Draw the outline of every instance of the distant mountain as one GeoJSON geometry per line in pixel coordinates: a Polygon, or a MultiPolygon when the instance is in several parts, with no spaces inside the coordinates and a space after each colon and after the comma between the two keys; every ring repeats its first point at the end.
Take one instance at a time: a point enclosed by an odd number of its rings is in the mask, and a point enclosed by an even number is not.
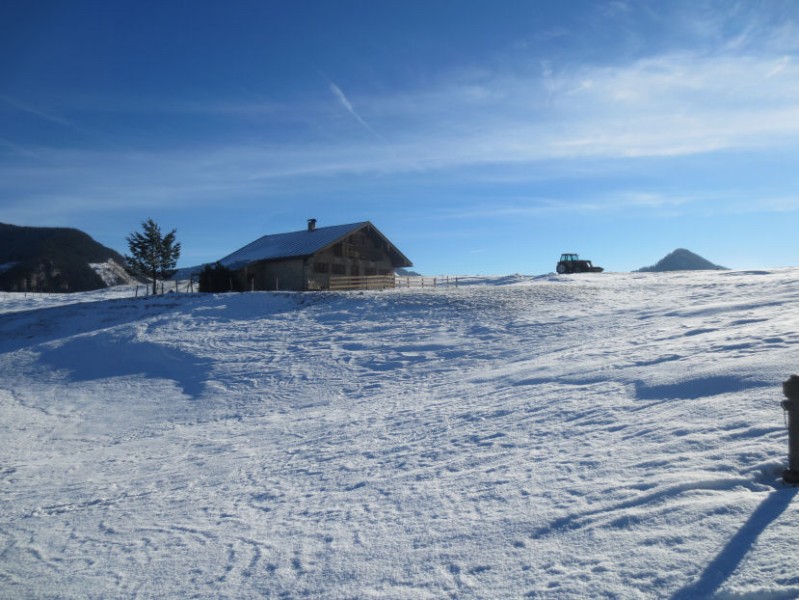
{"type": "Polygon", "coordinates": [[[76,229],[64,228],[24,227],[0,223],[0,290],[15,292],[29,291],[46,292],[71,292],[86,291],[135,282],[125,271],[125,260],[120,254],[98,243],[85,233],[76,229]]]}
{"type": "Polygon", "coordinates": [[[639,269],[638,272],[661,272],[691,270],[724,270],[727,268],[712,263],[700,256],[688,250],[680,248],[675,250],[660,260],[655,265],[639,269]]]}

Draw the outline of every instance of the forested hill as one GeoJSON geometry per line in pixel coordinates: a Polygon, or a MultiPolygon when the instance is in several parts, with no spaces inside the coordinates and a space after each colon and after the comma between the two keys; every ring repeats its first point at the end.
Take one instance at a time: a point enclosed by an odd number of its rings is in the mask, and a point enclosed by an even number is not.
{"type": "Polygon", "coordinates": [[[0,291],[72,292],[92,290],[132,282],[124,270],[125,259],[117,252],[102,245],[80,230],[68,228],[26,227],[0,223],[0,291]]]}

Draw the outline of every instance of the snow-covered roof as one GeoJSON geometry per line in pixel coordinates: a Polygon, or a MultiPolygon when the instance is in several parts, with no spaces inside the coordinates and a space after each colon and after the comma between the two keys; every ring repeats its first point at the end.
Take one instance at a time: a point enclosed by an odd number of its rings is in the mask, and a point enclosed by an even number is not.
{"type": "MultiPolygon", "coordinates": [[[[258,261],[306,257],[314,254],[337,242],[351,234],[366,227],[372,227],[381,237],[385,237],[368,221],[356,223],[315,228],[286,233],[265,235],[220,260],[221,264],[232,269],[240,268],[247,264],[258,261]]],[[[407,263],[399,266],[410,266],[410,262],[395,249],[394,250],[407,263]]]]}

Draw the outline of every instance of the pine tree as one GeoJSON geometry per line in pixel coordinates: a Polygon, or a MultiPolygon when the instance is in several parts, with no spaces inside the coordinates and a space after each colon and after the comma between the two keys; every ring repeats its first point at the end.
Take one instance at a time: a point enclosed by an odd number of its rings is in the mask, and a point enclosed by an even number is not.
{"type": "Polygon", "coordinates": [[[130,256],[125,256],[130,271],[135,274],[145,276],[152,281],[153,294],[157,293],[157,278],[167,279],[175,273],[175,267],[180,254],[181,244],[175,238],[176,230],[174,229],[166,235],[162,235],[160,227],[149,217],[142,225],[143,232],[134,232],[126,238],[131,254],[130,256]]]}

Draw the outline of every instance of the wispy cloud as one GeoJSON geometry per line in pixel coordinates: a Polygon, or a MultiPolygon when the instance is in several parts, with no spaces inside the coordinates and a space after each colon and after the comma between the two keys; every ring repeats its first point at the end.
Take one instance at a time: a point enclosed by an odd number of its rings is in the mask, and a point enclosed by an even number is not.
{"type": "Polygon", "coordinates": [[[482,202],[467,208],[462,207],[445,209],[442,213],[447,219],[470,220],[478,219],[482,221],[537,218],[555,215],[575,215],[624,214],[628,216],[633,212],[652,214],[656,211],[660,214],[669,215],[696,210],[696,207],[708,201],[708,197],[696,194],[692,195],[679,193],[669,194],[663,192],[639,191],[622,189],[611,192],[593,193],[588,197],[571,194],[560,198],[548,196],[521,196],[517,197],[500,195],[488,202],[482,202]]]}
{"type": "Polygon", "coordinates": [[[329,80],[328,85],[330,90],[346,110],[368,131],[382,141],[386,142],[385,138],[372,128],[355,110],[353,106],[342,90],[337,85],[329,80]]]}
{"type": "Polygon", "coordinates": [[[770,71],[766,73],[765,78],[770,78],[776,76],[786,68],[790,62],[790,57],[784,55],[778,62],[770,71]]]}
{"type": "Polygon", "coordinates": [[[41,110],[28,104],[24,103],[17,99],[4,95],[0,95],[0,100],[15,109],[35,116],[43,120],[69,128],[76,131],[83,131],[80,127],[74,123],[55,114],[41,110]]]}
{"type": "MultiPolygon", "coordinates": [[[[554,58],[500,71],[477,69],[460,71],[421,89],[394,90],[389,94],[359,96],[367,122],[340,87],[328,79],[328,90],[303,105],[272,97],[268,102],[250,101],[164,102],[160,108],[169,119],[184,111],[197,123],[204,123],[196,115],[209,112],[227,119],[224,124],[254,124],[241,139],[230,137],[221,143],[217,129],[204,141],[200,134],[141,151],[91,151],[46,149],[6,138],[0,141],[19,164],[0,165],[0,192],[34,207],[33,199],[61,197],[56,190],[70,190],[58,207],[62,211],[99,210],[112,204],[148,208],[155,205],[185,206],[193,202],[213,202],[222,197],[248,197],[291,188],[289,179],[318,180],[342,174],[402,174],[460,170],[464,180],[475,181],[490,168],[492,174],[514,176],[510,186],[535,179],[596,176],[590,165],[624,165],[632,171],[642,160],[719,154],[730,151],[792,150],[799,144],[799,65],[783,47],[767,52],[666,52],[612,65],[566,64],[554,58]],[[340,119],[330,119],[330,90],[336,101],[369,135],[391,143],[377,144],[365,136],[340,136],[340,119]]],[[[486,208],[486,214],[533,215],[549,212],[631,209],[678,210],[693,202],[650,189],[637,195],[607,194],[584,200],[530,197],[523,201],[486,208]]],[[[62,126],[76,128],[69,120],[0,94],[0,103],[62,126]]],[[[791,199],[759,203],[767,210],[791,210],[795,203],[791,199]]],[[[139,105],[156,112],[159,102],[127,100],[131,112],[139,105]]]]}
{"type": "MultiPolygon", "coordinates": [[[[263,135],[264,142],[234,140],[220,146],[218,136],[204,144],[194,138],[184,148],[173,144],[161,151],[150,149],[140,158],[181,172],[185,165],[205,164],[205,173],[251,182],[285,177],[369,172],[384,173],[470,168],[476,165],[515,165],[553,161],[585,160],[628,161],[643,158],[678,157],[732,150],[761,150],[765,148],[789,148],[799,143],[799,64],[779,57],[739,56],[700,56],[684,53],[649,58],[618,66],[563,69],[551,64],[543,77],[537,67],[534,72],[481,75],[474,81],[455,80],[435,87],[412,92],[367,98],[372,116],[391,137],[391,145],[331,135],[333,124],[325,121],[324,108],[312,104],[297,108],[311,116],[317,110],[316,130],[270,142],[275,136],[263,135]]],[[[341,105],[369,133],[385,142],[385,138],[360,116],[342,90],[331,81],[329,88],[341,105]]],[[[287,109],[276,109],[284,122],[287,109]]],[[[32,147],[29,152],[42,153],[44,149],[32,147]]]]}
{"type": "Polygon", "coordinates": [[[9,150],[18,155],[31,158],[35,158],[38,156],[33,152],[23,146],[14,143],[4,138],[0,138],[0,146],[9,150]]]}
{"type": "MultiPolygon", "coordinates": [[[[343,138],[322,97],[303,104],[273,99],[268,103],[211,102],[183,105],[182,110],[197,123],[196,115],[205,110],[228,119],[231,127],[220,127],[217,119],[203,144],[201,130],[193,130],[190,141],[170,140],[166,150],[154,150],[149,138],[147,153],[157,163],[162,151],[193,163],[192,152],[203,162],[214,160],[219,173],[235,173],[249,182],[298,175],[375,172],[388,173],[466,168],[478,165],[514,165],[546,161],[593,160],[627,161],[642,158],[679,157],[723,151],[789,147],[799,142],[799,64],[783,54],[750,55],[683,53],[661,54],[614,66],[573,66],[551,61],[500,73],[477,69],[424,88],[362,97],[370,115],[367,122],[339,86],[328,80],[328,88],[342,108],[369,134],[385,143],[376,146],[369,138],[343,138]]],[[[61,125],[75,127],[68,120],[23,104],[6,96],[0,96],[1,102],[61,125]]],[[[7,137],[0,144],[20,154],[38,154],[45,150],[7,137]]],[[[181,105],[163,104],[165,118],[181,112],[181,105]]],[[[138,103],[157,111],[156,101],[138,103]]]]}

